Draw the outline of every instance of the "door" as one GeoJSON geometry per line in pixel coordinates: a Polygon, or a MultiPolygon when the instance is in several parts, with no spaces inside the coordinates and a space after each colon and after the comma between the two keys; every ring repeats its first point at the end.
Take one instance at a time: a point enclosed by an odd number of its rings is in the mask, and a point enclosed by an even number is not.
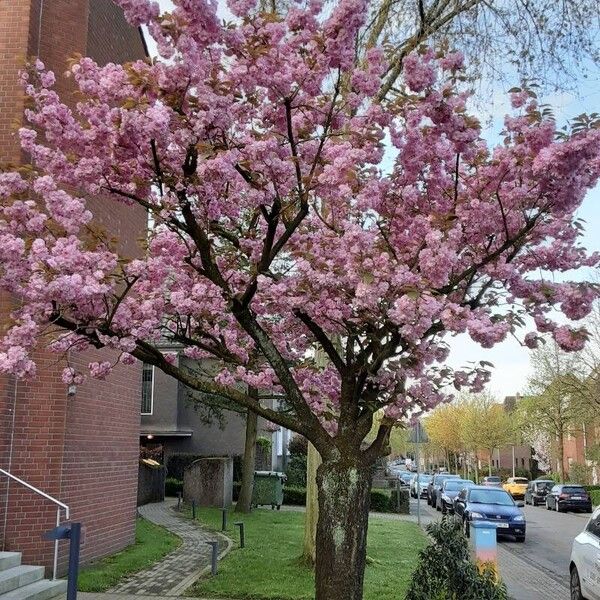
{"type": "Polygon", "coordinates": [[[596,510],[589,522],[585,531],[585,535],[581,536],[581,554],[583,569],[583,573],[580,574],[582,586],[582,594],[589,600],[600,600],[600,510],[596,510]]]}
{"type": "Polygon", "coordinates": [[[558,496],[560,490],[560,486],[554,486],[548,494],[546,498],[547,503],[550,508],[554,509],[557,496],[558,496]]]}

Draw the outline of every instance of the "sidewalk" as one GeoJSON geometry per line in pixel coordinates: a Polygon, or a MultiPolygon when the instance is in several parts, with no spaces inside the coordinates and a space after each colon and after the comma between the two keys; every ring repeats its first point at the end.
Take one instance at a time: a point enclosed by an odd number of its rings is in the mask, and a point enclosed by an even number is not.
{"type": "Polygon", "coordinates": [[[179,596],[202,575],[210,569],[211,548],[206,542],[219,541],[219,560],[231,549],[232,541],[220,534],[204,530],[198,524],[192,523],[177,514],[173,509],[177,499],[169,498],[164,502],[145,505],[138,508],[140,515],[152,522],[164,527],[182,539],[181,546],[148,569],[141,571],[130,576],[104,594],[82,594],[82,598],[93,600],[109,600],[113,598],[124,600],[128,594],[140,600],[141,597],[179,596]]]}

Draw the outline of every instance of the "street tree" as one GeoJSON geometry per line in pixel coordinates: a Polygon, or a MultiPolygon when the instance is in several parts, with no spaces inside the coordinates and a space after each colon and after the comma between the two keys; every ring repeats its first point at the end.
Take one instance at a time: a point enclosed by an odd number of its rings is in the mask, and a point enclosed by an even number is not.
{"type": "Polygon", "coordinates": [[[444,455],[446,460],[446,466],[450,469],[450,457],[455,457],[453,466],[457,469],[457,462],[456,457],[462,453],[464,448],[461,436],[461,416],[463,413],[463,405],[457,403],[440,405],[429,415],[424,420],[425,427],[430,441],[433,446],[440,449],[444,455]]]}
{"type": "Polygon", "coordinates": [[[557,467],[561,482],[565,480],[564,459],[564,440],[567,435],[581,431],[583,425],[594,413],[594,403],[590,402],[588,397],[580,392],[585,383],[585,377],[580,356],[576,353],[570,354],[563,352],[557,344],[549,342],[533,352],[531,360],[532,374],[528,382],[528,394],[517,403],[517,410],[520,430],[526,440],[544,439],[549,441],[555,459],[552,463],[557,467]]]}
{"type": "MultiPolygon", "coordinates": [[[[23,150],[33,158],[29,167],[0,173],[0,287],[19,299],[0,346],[0,371],[22,378],[35,376],[37,344],[69,358],[74,352],[109,348],[126,364],[142,361],[154,365],[192,389],[225,398],[307,438],[321,455],[315,579],[317,600],[357,600],[362,597],[372,465],[389,451],[389,437],[396,422],[433,408],[456,388],[480,391],[491,375],[485,362],[454,370],[442,364],[449,351],[443,336],[464,332],[487,349],[512,334],[531,346],[540,332],[549,332],[567,350],[581,349],[587,335],[578,325],[554,322],[557,312],[575,320],[585,318],[598,291],[591,283],[548,282],[537,274],[598,264],[581,246],[575,212],[600,175],[600,132],[593,118],[574,132],[555,137],[556,126],[526,88],[512,93],[513,115],[506,119],[503,144],[491,149],[481,137],[479,122],[467,113],[468,93],[460,89],[462,56],[423,48],[405,57],[401,94],[394,103],[379,103],[381,79],[388,67],[383,51],[374,45],[358,66],[355,62],[355,40],[368,15],[363,0],[341,0],[324,11],[318,2],[294,6],[284,17],[254,12],[253,0],[229,0],[236,22],[222,23],[214,2],[178,0],[172,13],[160,14],[158,4],[144,0],[119,0],[132,24],[146,24],[161,53],[158,60],[100,66],[88,57],[74,60],[68,70],[78,97],[74,106],[53,91],[54,75],[37,62],[23,75],[30,126],[19,131],[23,150]],[[97,201],[105,212],[115,203],[149,211],[153,224],[140,257],[131,258],[97,224],[97,201]],[[160,350],[166,339],[193,360],[217,359],[222,367],[212,379],[193,375],[160,350]],[[378,410],[384,414],[373,442],[363,444],[378,410]],[[328,364],[321,369],[314,360],[316,350],[327,354],[328,364]],[[528,332],[525,315],[532,316],[536,326],[528,332]]],[[[83,374],[67,363],[62,376],[65,384],[109,376],[113,364],[104,353],[83,374]]]]}

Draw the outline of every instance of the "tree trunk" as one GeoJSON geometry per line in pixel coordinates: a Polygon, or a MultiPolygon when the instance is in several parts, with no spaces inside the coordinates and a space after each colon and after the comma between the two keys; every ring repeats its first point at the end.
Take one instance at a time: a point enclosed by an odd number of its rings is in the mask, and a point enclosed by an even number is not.
{"type": "Polygon", "coordinates": [[[316,600],[363,600],[363,584],[366,556],[366,545],[372,471],[370,467],[345,455],[337,460],[325,460],[318,469],[317,479],[319,490],[319,516],[317,528],[317,545],[315,579],[316,583],[316,600]]]}
{"type": "Polygon", "coordinates": [[[493,449],[491,449],[489,450],[488,469],[488,475],[491,476],[492,474],[492,465],[493,449]]]}
{"type": "Polygon", "coordinates": [[[316,540],[317,524],[319,513],[318,498],[317,475],[317,471],[322,462],[321,456],[313,444],[309,442],[307,456],[306,491],[306,504],[303,547],[303,559],[309,565],[314,566],[316,558],[316,540]]]}
{"type": "Polygon", "coordinates": [[[243,462],[242,465],[242,479],[240,491],[237,503],[235,508],[235,512],[248,513],[251,511],[251,507],[256,456],[257,428],[258,414],[248,410],[246,420],[245,443],[243,462]]]}

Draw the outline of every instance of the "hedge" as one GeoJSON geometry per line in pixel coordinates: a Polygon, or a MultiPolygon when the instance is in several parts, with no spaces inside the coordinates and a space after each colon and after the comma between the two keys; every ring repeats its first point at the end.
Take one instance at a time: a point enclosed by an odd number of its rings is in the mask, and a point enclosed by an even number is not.
{"type": "Polygon", "coordinates": [[[172,477],[168,477],[165,481],[165,496],[177,496],[178,492],[183,492],[183,481],[172,477]]]}
{"type": "Polygon", "coordinates": [[[593,506],[597,506],[600,505],[600,489],[594,489],[589,492],[591,497],[592,503],[593,506]]]}
{"type": "MultiPolygon", "coordinates": [[[[371,490],[371,510],[377,512],[397,513],[409,514],[409,490],[400,488],[400,501],[399,506],[397,496],[398,490],[374,489],[371,490]]],[[[306,505],[306,488],[299,486],[284,486],[284,504],[302,506],[306,505]]],[[[177,496],[178,492],[183,492],[183,482],[173,477],[168,477],[165,483],[165,496],[177,496]]],[[[233,500],[237,501],[241,484],[238,482],[233,482],[233,500]]]]}

